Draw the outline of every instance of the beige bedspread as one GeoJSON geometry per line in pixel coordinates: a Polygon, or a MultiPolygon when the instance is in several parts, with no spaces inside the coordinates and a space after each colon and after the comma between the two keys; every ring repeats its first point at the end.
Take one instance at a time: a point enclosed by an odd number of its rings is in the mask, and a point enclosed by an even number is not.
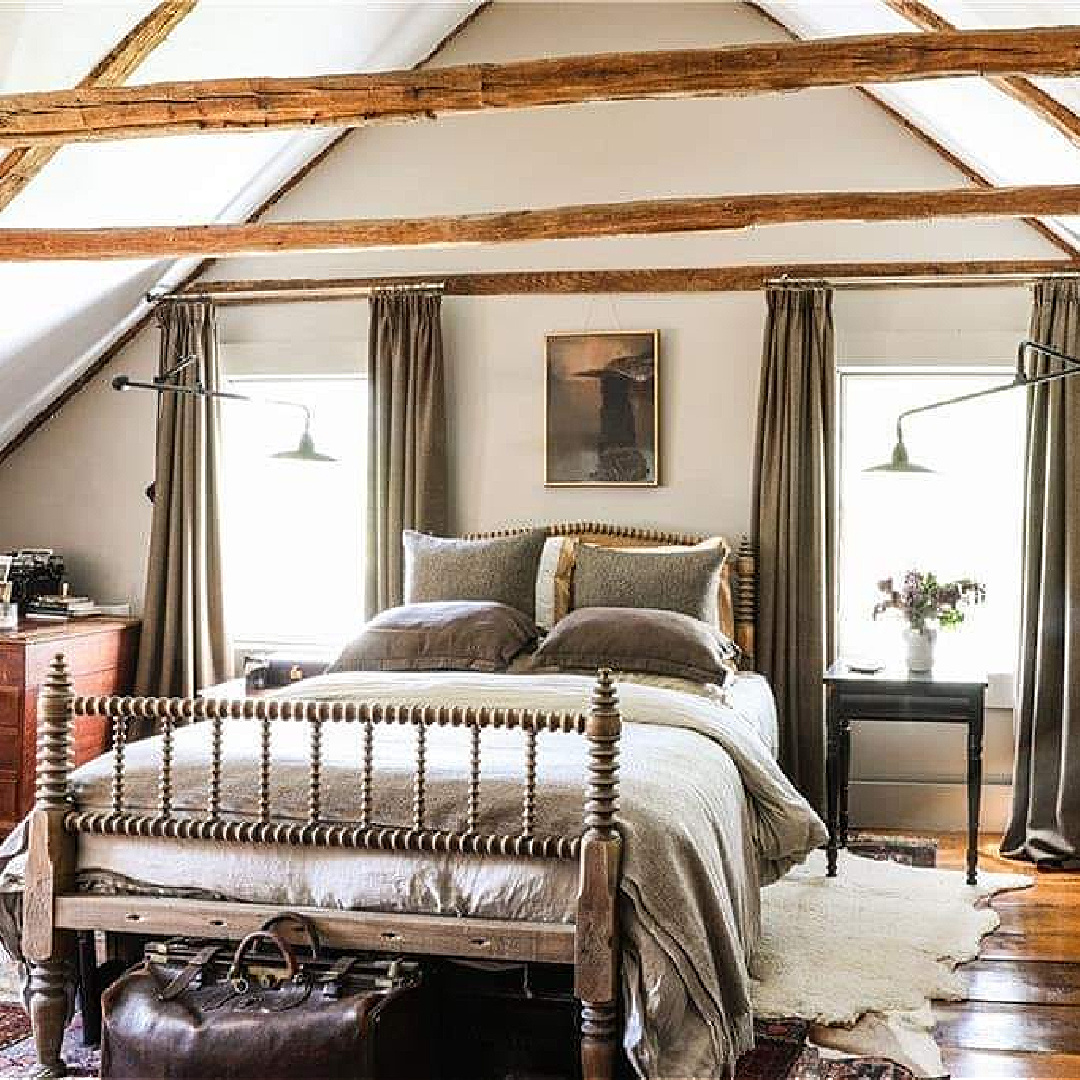
{"type": "MultiPolygon", "coordinates": [[[[782,775],[760,733],[761,680],[733,688],[726,701],[643,685],[620,685],[623,716],[620,828],[625,839],[621,905],[626,1049],[643,1076],[721,1076],[753,1040],[746,964],[759,930],[759,889],[824,840],[824,827],[782,775]]],[[[246,849],[221,844],[86,837],[80,841],[79,870],[84,887],[183,892],[273,903],[565,921],[573,917],[576,864],[263,847],[246,849]]],[[[359,673],[308,680],[294,696],[577,710],[586,709],[592,679],[567,675],[398,674],[359,673]]],[[[537,834],[579,832],[586,743],[576,735],[542,734],[539,738],[537,834]]],[[[489,730],[483,735],[482,829],[518,832],[524,759],[521,733],[489,730]]],[[[427,825],[458,830],[464,826],[467,733],[433,728],[428,737],[427,825]]],[[[409,728],[377,728],[374,817],[388,824],[409,823],[415,735],[409,728]]],[[[358,725],[330,724],[323,735],[323,813],[330,819],[355,820],[360,738],[358,725]]],[[[274,804],[278,816],[304,819],[307,799],[307,733],[304,725],[281,723],[274,726],[274,804]]],[[[252,811],[256,794],[257,726],[243,721],[227,725],[224,753],[223,811],[252,811]]],[[[177,732],[174,783],[176,808],[200,811],[205,803],[208,754],[205,724],[177,732]]],[[[128,748],[129,807],[154,808],[160,741],[149,740],[128,748]]],[[[107,807],[111,757],[78,769],[74,784],[79,806],[107,807]]],[[[5,888],[18,887],[19,865],[7,866],[5,888]]],[[[20,847],[13,835],[0,852],[9,859],[20,847]]]]}

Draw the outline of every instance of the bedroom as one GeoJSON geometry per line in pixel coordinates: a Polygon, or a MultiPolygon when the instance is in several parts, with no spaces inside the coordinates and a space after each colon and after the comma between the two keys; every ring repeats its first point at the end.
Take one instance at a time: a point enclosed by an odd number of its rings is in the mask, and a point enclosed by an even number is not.
{"type": "MultiPolygon", "coordinates": [[[[1014,675],[1021,622],[1025,397],[1019,390],[904,422],[911,459],[938,469],[934,478],[864,474],[891,453],[896,415],[904,409],[1008,381],[1031,324],[1034,279],[1071,290],[1070,191],[1028,187],[1005,209],[943,213],[907,205],[874,221],[814,219],[767,226],[768,192],[973,191],[984,185],[1068,184],[1076,147],[1014,97],[980,78],[876,83],[867,91],[837,87],[673,100],[596,101],[557,108],[494,109],[350,131],[182,133],[160,138],[71,142],[0,211],[3,270],[18,315],[5,337],[0,445],[0,551],[48,547],[64,555],[71,590],[141,616],[146,665],[162,662],[167,643],[148,648],[147,572],[154,509],[145,492],[155,475],[156,394],[112,389],[117,375],[150,382],[166,365],[158,319],[209,305],[142,301],[148,288],[212,295],[216,350],[229,391],[311,405],[314,446],[339,460],[329,465],[273,461],[303,433],[301,411],[223,402],[222,603],[231,641],[216,667],[265,651],[326,663],[358,629],[373,561],[364,562],[371,371],[370,279],[407,278],[440,314],[447,430],[444,535],[457,536],[537,523],[602,522],[692,536],[758,537],[757,610],[792,599],[769,596],[754,492],[767,304],[827,287],[831,309],[829,437],[840,441],[831,476],[839,497],[836,545],[815,592],[825,612],[829,576],[839,616],[834,656],[903,662],[899,619],[872,619],[877,580],[917,567],[984,583],[987,599],[939,639],[940,664],[987,672],[979,873],[1034,874],[1033,864],[995,857],[1014,802],[1014,675]],[[414,247],[357,241],[321,243],[330,250],[241,255],[242,241],[218,238],[226,253],[192,276],[206,247],[172,248],[162,235],[139,238],[144,261],[27,260],[27,250],[87,241],[63,232],[27,237],[9,230],[238,222],[281,190],[262,222],[435,218],[583,204],[761,194],[759,227],[666,233],[647,221],[632,235],[602,235],[564,217],[565,239],[537,239],[527,218],[512,223],[520,239],[414,247]],[[554,436],[545,413],[558,334],[625,335],[656,333],[653,426],[639,423],[657,485],[544,484],[554,436]],[[331,141],[333,147],[295,182],[287,177],[331,141]],[[1023,214],[1052,214],[1036,229],[1023,214]]],[[[374,13],[346,5],[245,7],[204,2],[172,18],[128,83],[409,69],[448,38],[430,67],[620,52],[703,49],[853,33],[932,33],[882,2],[826,5],[668,4],[389,5],[374,13]]],[[[1071,876],[1040,872],[1037,888],[994,898],[1005,926],[983,941],[983,959],[959,971],[970,1001],[938,1006],[938,1045],[956,1075],[1078,1075],[1080,1049],[1071,1035],[1075,947],[1070,938],[1071,876]]],[[[853,726],[849,818],[860,832],[938,841],[938,865],[963,867],[968,808],[966,725],[928,723],[929,716],[853,726]]],[[[74,87],[152,7],[41,9],[6,8],[4,95],[74,87]],[[59,30],[80,48],[52,60],[46,44],[59,30]]],[[[937,13],[964,29],[1070,24],[1077,13],[1066,4],[939,4],[937,13]]],[[[798,677],[820,699],[821,675],[790,646],[768,663],[780,709],[798,677]]],[[[804,790],[823,811],[825,739],[820,715],[806,724],[804,790]]],[[[75,683],[75,692],[195,694],[229,673],[204,671],[191,686],[137,686],[133,671],[106,690],[75,683]]],[[[1042,41],[1015,72],[1036,77],[1052,70],[1052,44],[1042,41]]],[[[34,741],[21,733],[29,773],[18,799],[32,798],[34,741]]],[[[101,744],[109,748],[109,719],[89,718],[101,744]]],[[[9,828],[30,804],[5,808],[9,828]]],[[[1050,83],[1067,101],[1069,82],[1050,83]]]]}

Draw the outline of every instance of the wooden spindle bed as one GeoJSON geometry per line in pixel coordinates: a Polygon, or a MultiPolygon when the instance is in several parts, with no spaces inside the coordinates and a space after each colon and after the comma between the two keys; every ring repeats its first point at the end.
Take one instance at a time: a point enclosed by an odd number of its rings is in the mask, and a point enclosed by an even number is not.
{"type": "MultiPolygon", "coordinates": [[[[622,723],[612,672],[599,670],[587,713],[454,705],[440,706],[267,698],[238,700],[76,696],[63,654],[55,656],[39,696],[36,797],[30,817],[23,908],[23,949],[30,971],[28,998],[38,1061],[34,1075],[39,1080],[66,1075],[61,1050],[79,931],[240,939],[282,909],[250,902],[90,894],[75,890],[79,837],[89,834],[173,839],[177,841],[460,854],[531,860],[578,860],[580,885],[573,924],[301,907],[335,947],[476,959],[573,965],[575,994],[581,1005],[582,1065],[584,1080],[608,1080],[615,1076],[618,1053],[618,893],[621,841],[617,827],[619,746],[622,723]],[[539,737],[585,738],[588,751],[582,830],[578,835],[534,836],[537,802],[545,794],[535,771],[539,737]],[[515,835],[481,832],[482,732],[488,728],[518,729],[523,734],[521,828],[515,835]],[[470,744],[463,833],[426,827],[427,729],[445,725],[469,729],[470,744]],[[411,726],[416,749],[411,820],[390,825],[372,820],[372,801],[378,777],[372,752],[376,725],[411,726]],[[112,721],[114,748],[109,811],[78,808],[74,802],[70,777],[73,765],[72,726],[75,717],[96,717],[112,721]],[[327,723],[361,724],[356,821],[323,820],[321,764],[323,729],[327,723]],[[271,794],[273,723],[306,723],[309,734],[307,821],[274,821],[271,794]],[[247,815],[222,811],[222,745],[226,724],[259,724],[259,755],[250,763],[258,784],[255,812],[247,815]],[[178,723],[207,721],[211,761],[203,815],[174,808],[174,734],[178,723]],[[161,736],[156,813],[133,810],[125,799],[126,749],[131,721],[154,721],[161,736]]],[[[753,552],[740,550],[743,577],[734,590],[734,633],[746,657],[753,650],[753,552]]],[[[551,526],[552,534],[619,536],[637,543],[694,543],[697,538],[595,525],[551,526]]]]}

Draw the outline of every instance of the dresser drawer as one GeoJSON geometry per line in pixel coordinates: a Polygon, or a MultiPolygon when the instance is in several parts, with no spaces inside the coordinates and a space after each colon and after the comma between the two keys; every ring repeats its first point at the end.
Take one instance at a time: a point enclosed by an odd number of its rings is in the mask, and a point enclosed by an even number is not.
{"type": "Polygon", "coordinates": [[[18,773],[21,766],[22,736],[20,727],[0,727],[0,771],[18,773]]]}
{"type": "Polygon", "coordinates": [[[0,727],[21,727],[23,720],[23,700],[20,688],[16,686],[0,685],[0,727]]]}
{"type": "Polygon", "coordinates": [[[62,643],[50,642],[36,643],[28,650],[26,680],[34,685],[44,681],[53,658],[59,652],[63,653],[70,673],[77,684],[79,676],[125,666],[133,656],[136,638],[134,632],[117,633],[113,632],[104,632],[76,637],[62,643]]]}
{"type": "Polygon", "coordinates": [[[19,802],[19,781],[15,779],[9,780],[0,780],[0,822],[6,822],[12,824],[16,823],[23,815],[20,811],[19,802]]]}
{"type": "Polygon", "coordinates": [[[0,685],[12,685],[21,686],[24,678],[24,656],[22,648],[10,645],[0,646],[0,685]]]}
{"type": "Polygon", "coordinates": [[[968,720],[972,715],[974,706],[973,699],[962,694],[887,693],[883,694],[868,692],[838,691],[836,704],[839,711],[850,720],[871,719],[890,720],[895,719],[951,722],[968,720]]]}

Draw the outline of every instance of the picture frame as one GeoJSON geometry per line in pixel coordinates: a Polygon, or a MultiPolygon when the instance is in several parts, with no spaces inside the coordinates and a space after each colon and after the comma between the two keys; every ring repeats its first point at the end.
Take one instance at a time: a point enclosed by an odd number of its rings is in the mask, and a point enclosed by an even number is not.
{"type": "Polygon", "coordinates": [[[659,423],[659,380],[660,330],[611,330],[550,333],[545,338],[544,484],[548,487],[656,487],[660,484],[659,423]]]}

